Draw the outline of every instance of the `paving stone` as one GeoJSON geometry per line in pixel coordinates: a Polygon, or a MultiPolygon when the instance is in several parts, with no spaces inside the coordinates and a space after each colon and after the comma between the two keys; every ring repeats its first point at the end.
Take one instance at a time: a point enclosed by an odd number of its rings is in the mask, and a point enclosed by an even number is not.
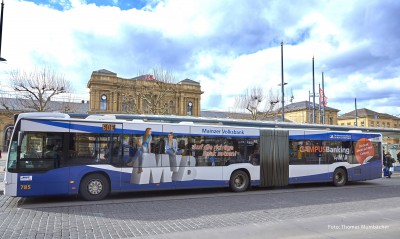
{"type": "Polygon", "coordinates": [[[341,211],[356,212],[367,210],[379,210],[382,206],[382,199],[388,204],[397,204],[400,199],[400,185],[380,187],[355,187],[336,190],[336,188],[320,190],[312,188],[305,191],[297,191],[281,193],[258,191],[252,194],[235,194],[219,197],[194,198],[182,200],[167,200],[136,202],[130,202],[126,200],[122,203],[102,203],[84,206],[72,204],[61,208],[49,206],[41,208],[39,203],[35,208],[27,209],[20,206],[29,204],[29,200],[7,197],[0,194],[0,238],[124,238],[159,235],[175,232],[199,231],[207,229],[246,225],[264,222],[269,223],[274,223],[290,219],[299,219],[330,214],[337,214],[341,211]]]}

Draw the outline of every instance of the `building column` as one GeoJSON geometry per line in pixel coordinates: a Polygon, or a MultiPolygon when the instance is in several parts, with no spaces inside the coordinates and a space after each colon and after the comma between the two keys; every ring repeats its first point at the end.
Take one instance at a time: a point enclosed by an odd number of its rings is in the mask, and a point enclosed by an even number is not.
{"type": "Polygon", "coordinates": [[[102,92],[99,90],[98,90],[95,96],[96,98],[94,99],[95,103],[95,111],[100,111],[100,99],[102,92]]]}
{"type": "Polygon", "coordinates": [[[194,98],[191,100],[193,105],[192,108],[192,116],[197,116],[197,103],[196,98],[194,98]]]}
{"type": "Polygon", "coordinates": [[[197,117],[199,116],[198,105],[198,99],[196,98],[194,98],[193,107],[193,116],[197,116],[197,117]]]}
{"type": "Polygon", "coordinates": [[[93,94],[93,100],[92,98],[93,104],[92,104],[93,106],[92,111],[97,112],[100,110],[100,91],[96,89],[93,94]]]}
{"type": "Polygon", "coordinates": [[[94,107],[93,102],[92,104],[93,100],[93,95],[94,93],[92,89],[90,89],[89,98],[89,111],[92,111],[94,107]]]}
{"type": "Polygon", "coordinates": [[[89,110],[91,111],[95,111],[95,100],[94,100],[96,96],[96,92],[98,92],[92,89],[90,91],[90,99],[89,110]]]}
{"type": "Polygon", "coordinates": [[[174,107],[175,111],[174,113],[175,115],[179,115],[179,96],[176,96],[175,94],[174,101],[174,107]]]}
{"type": "Polygon", "coordinates": [[[141,97],[138,96],[137,99],[137,111],[141,113],[143,113],[143,99],[142,101],[141,97]]]}
{"type": "Polygon", "coordinates": [[[180,115],[185,115],[187,114],[183,112],[185,112],[183,105],[184,106],[185,99],[182,94],[181,92],[180,96],[179,109],[180,115]]]}
{"type": "Polygon", "coordinates": [[[114,99],[114,95],[113,92],[110,92],[109,95],[109,100],[110,98],[109,103],[107,110],[109,112],[113,110],[114,99]]]}

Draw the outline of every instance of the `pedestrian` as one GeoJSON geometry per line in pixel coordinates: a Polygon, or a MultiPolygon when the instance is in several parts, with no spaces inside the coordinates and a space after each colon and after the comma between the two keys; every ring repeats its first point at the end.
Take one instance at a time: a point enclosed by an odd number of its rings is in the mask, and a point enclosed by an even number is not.
{"type": "Polygon", "coordinates": [[[397,160],[400,164],[400,150],[397,154],[397,160]]]}
{"type": "Polygon", "coordinates": [[[385,165],[384,172],[384,176],[388,178],[391,178],[392,171],[391,173],[390,169],[392,166],[393,168],[393,163],[396,161],[392,158],[390,153],[386,153],[384,160],[384,167],[385,165]]]}

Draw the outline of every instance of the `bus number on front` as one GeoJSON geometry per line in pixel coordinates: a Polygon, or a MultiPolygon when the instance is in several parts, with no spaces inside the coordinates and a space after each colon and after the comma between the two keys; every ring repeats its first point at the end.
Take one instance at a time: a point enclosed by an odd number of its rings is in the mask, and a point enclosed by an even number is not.
{"type": "Polygon", "coordinates": [[[103,124],[102,127],[103,131],[115,131],[115,124],[103,124]]]}
{"type": "Polygon", "coordinates": [[[31,189],[31,185],[20,185],[21,190],[30,190],[31,189]]]}

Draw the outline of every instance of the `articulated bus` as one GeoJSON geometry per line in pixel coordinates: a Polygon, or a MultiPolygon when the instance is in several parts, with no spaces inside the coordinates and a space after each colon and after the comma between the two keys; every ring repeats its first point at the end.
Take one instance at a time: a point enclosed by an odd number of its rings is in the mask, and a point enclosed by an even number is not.
{"type": "Polygon", "coordinates": [[[382,152],[381,135],[376,133],[348,132],[302,129],[283,129],[256,127],[229,126],[210,124],[147,122],[140,120],[123,120],[111,115],[90,115],[84,119],[74,118],[62,113],[22,113],[17,118],[10,145],[5,176],[5,195],[23,197],[54,195],[79,195],[86,200],[102,200],[111,193],[134,191],[140,191],[218,187],[227,187],[236,192],[244,191],[250,186],[269,187],[300,183],[331,182],[337,186],[344,186],[346,182],[381,178],[382,152]]]}

